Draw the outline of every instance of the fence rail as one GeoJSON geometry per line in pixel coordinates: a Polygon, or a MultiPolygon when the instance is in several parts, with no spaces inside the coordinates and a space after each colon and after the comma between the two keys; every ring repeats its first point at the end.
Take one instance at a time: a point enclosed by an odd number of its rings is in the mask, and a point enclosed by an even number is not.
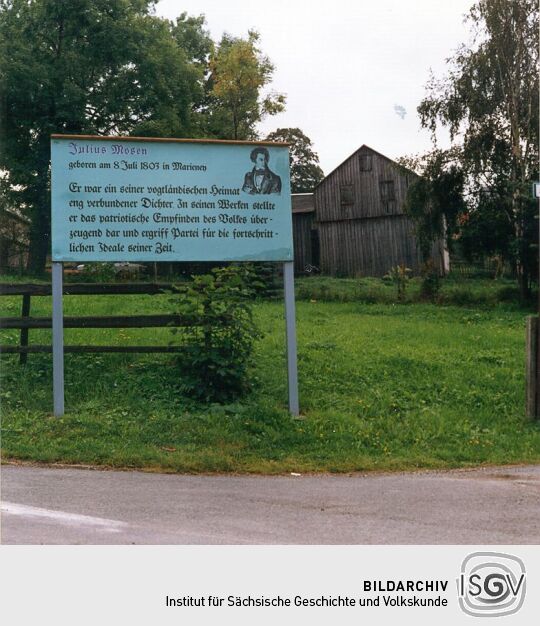
{"type": "MultiPolygon", "coordinates": [[[[195,322],[191,321],[184,317],[176,315],[146,315],[142,316],[91,316],[82,317],[78,316],[74,317],[66,316],[62,319],[64,328],[141,328],[174,326],[178,327],[195,325],[195,322]]],[[[43,329],[52,328],[52,318],[48,317],[4,317],[0,319],[0,329],[43,329]]]]}
{"type": "MultiPolygon", "coordinates": [[[[64,345],[64,353],[178,353],[185,349],[180,346],[108,346],[68,345],[64,345]]],[[[13,346],[15,345],[0,346],[0,352],[6,354],[11,354],[52,353],[52,345],[44,345],[34,344],[25,346],[13,346]]]]}
{"type": "MultiPolygon", "coordinates": [[[[22,296],[21,317],[0,317],[0,330],[20,329],[19,345],[0,345],[0,354],[20,354],[20,364],[26,363],[28,353],[52,353],[52,345],[29,344],[29,330],[34,329],[50,329],[52,325],[52,317],[30,317],[31,297],[51,296],[53,287],[49,284],[0,284],[0,296],[22,296]]],[[[120,316],[68,316],[63,318],[64,328],[136,328],[197,326],[198,321],[178,315],[159,314],[154,315],[120,316]]],[[[154,295],[169,292],[181,293],[184,287],[166,283],[124,283],[120,284],[110,283],[95,284],[83,283],[63,284],[63,295],[134,295],[139,294],[154,295]]],[[[181,346],[156,346],[69,345],[64,347],[64,351],[70,353],[174,353],[182,350],[181,346]]]]}
{"type": "MultiPolygon", "coordinates": [[[[166,283],[102,283],[98,284],[86,283],[63,283],[63,295],[117,295],[142,294],[155,295],[169,291],[176,292],[182,292],[185,288],[181,285],[177,285],[166,283]]],[[[0,296],[16,296],[20,295],[37,296],[52,296],[52,286],[48,284],[20,283],[0,283],[0,296]]]]}

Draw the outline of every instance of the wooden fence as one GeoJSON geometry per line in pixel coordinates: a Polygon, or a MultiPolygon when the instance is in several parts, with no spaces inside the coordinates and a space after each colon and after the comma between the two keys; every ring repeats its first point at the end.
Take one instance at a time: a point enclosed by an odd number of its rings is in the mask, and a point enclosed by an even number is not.
{"type": "MultiPolygon", "coordinates": [[[[21,317],[0,317],[0,329],[20,329],[19,345],[0,345],[0,353],[7,354],[20,353],[20,364],[26,363],[28,353],[52,352],[52,345],[29,344],[29,330],[34,329],[43,329],[52,328],[52,317],[30,317],[31,297],[51,296],[52,288],[50,284],[0,284],[0,296],[22,296],[21,317]]],[[[112,316],[64,316],[64,328],[138,328],[161,327],[183,327],[197,325],[195,321],[179,315],[158,314],[158,315],[112,316]]],[[[75,283],[63,285],[63,295],[112,295],[143,294],[152,295],[170,292],[181,292],[181,289],[171,284],[149,283],[130,283],[116,284],[110,283],[96,284],[75,283]]],[[[101,353],[105,352],[146,353],[172,353],[182,351],[182,346],[149,345],[145,346],[65,345],[63,351],[73,353],[101,353]]]]}

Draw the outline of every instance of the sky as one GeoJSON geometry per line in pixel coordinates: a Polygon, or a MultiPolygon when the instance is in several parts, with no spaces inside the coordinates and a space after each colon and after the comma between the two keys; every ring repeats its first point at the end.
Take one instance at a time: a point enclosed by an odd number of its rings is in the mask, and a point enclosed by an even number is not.
{"type": "MultiPolygon", "coordinates": [[[[311,0],[277,0],[262,2],[249,2],[237,0],[161,0],[156,7],[156,14],[173,20],[184,11],[191,15],[205,14],[208,30],[217,42],[224,32],[245,38],[249,29],[256,29],[261,35],[260,47],[276,66],[271,90],[287,94],[286,112],[265,119],[258,127],[262,137],[277,128],[298,127],[311,139],[326,175],[364,143],[391,158],[423,152],[431,147],[430,132],[421,128],[416,109],[426,92],[425,88],[431,69],[437,78],[446,74],[446,61],[460,45],[471,40],[464,18],[474,0],[333,0],[322,3],[311,0]]],[[[437,138],[441,147],[448,145],[447,133],[441,132],[437,138]]]]}

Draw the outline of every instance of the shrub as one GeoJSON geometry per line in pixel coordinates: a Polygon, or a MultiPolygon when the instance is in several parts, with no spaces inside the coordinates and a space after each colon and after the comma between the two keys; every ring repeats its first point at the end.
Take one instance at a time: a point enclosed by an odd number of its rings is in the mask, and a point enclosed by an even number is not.
{"type": "Polygon", "coordinates": [[[432,259],[429,259],[425,264],[424,262],[422,269],[421,298],[429,300],[435,300],[440,290],[440,277],[432,259]]]}
{"type": "Polygon", "coordinates": [[[486,295],[475,291],[469,287],[465,286],[459,286],[448,290],[446,293],[440,293],[437,298],[436,302],[439,304],[453,305],[458,306],[466,306],[485,305],[487,302],[486,295]]]}
{"type": "Polygon", "coordinates": [[[395,284],[397,291],[397,297],[400,302],[404,300],[407,284],[410,279],[411,269],[402,264],[392,267],[391,267],[388,273],[383,277],[386,279],[391,281],[395,284]]]}
{"type": "Polygon", "coordinates": [[[506,286],[498,289],[497,294],[497,300],[500,302],[519,302],[519,291],[518,287],[514,286],[506,286]]]}
{"type": "Polygon", "coordinates": [[[277,264],[273,263],[253,262],[242,266],[246,279],[246,285],[252,292],[255,297],[260,298],[272,298],[281,295],[282,287],[277,264]]]}
{"type": "Polygon", "coordinates": [[[260,334],[253,320],[249,297],[254,294],[249,285],[253,282],[249,269],[231,266],[213,269],[210,274],[195,276],[191,285],[181,287],[182,292],[172,298],[177,314],[185,316],[192,325],[183,330],[184,335],[183,350],[177,361],[182,370],[183,389],[190,396],[203,401],[220,402],[231,401],[249,390],[250,386],[248,371],[251,361],[254,342],[260,334]]]}

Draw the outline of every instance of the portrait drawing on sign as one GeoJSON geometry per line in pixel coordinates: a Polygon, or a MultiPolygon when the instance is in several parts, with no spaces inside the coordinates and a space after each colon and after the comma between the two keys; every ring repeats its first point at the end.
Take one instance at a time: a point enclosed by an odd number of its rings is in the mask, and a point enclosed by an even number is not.
{"type": "Polygon", "coordinates": [[[269,159],[269,153],[267,149],[263,147],[258,147],[251,150],[250,158],[254,165],[253,169],[245,174],[242,191],[252,194],[281,194],[281,177],[271,171],[268,165],[269,159]]]}

